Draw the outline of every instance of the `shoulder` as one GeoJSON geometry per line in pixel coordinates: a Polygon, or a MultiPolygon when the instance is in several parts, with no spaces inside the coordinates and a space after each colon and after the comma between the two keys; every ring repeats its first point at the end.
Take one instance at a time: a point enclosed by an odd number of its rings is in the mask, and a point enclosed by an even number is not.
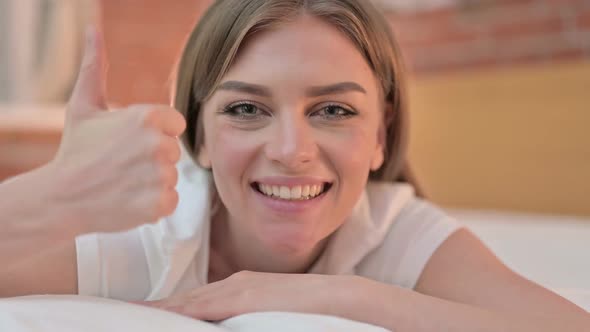
{"type": "Polygon", "coordinates": [[[388,225],[396,219],[402,210],[406,209],[408,205],[412,205],[416,198],[414,188],[410,185],[406,183],[396,182],[385,182],[369,181],[366,187],[365,194],[363,198],[365,207],[370,210],[370,217],[374,225],[388,225]]]}
{"type": "Polygon", "coordinates": [[[415,196],[415,190],[410,184],[397,182],[398,183],[378,182],[371,181],[367,185],[367,198],[373,219],[380,223],[387,223],[393,226],[400,226],[400,224],[419,224],[451,219],[444,210],[428,200],[415,196]]]}
{"type": "Polygon", "coordinates": [[[374,223],[388,225],[380,243],[372,252],[368,254],[358,266],[357,270],[358,274],[383,282],[395,284],[408,288],[414,287],[427,262],[441,244],[461,226],[452,218],[447,215],[444,210],[429,201],[416,197],[412,187],[407,184],[395,183],[371,182],[367,187],[367,194],[374,223]]]}

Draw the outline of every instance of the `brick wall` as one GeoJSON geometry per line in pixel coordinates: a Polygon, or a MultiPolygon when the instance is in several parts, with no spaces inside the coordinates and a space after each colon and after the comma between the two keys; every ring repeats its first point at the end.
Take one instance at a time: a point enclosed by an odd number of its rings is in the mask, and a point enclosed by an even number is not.
{"type": "Polygon", "coordinates": [[[393,13],[388,14],[407,62],[414,72],[419,73],[486,66],[510,65],[514,64],[564,61],[585,58],[590,58],[590,0],[464,0],[455,5],[428,11],[420,11],[393,13]]]}
{"type": "MultiPolygon", "coordinates": [[[[418,9],[387,13],[403,50],[407,62],[412,71],[418,74],[487,66],[502,66],[526,63],[564,61],[590,57],[590,0],[456,0],[450,5],[423,10],[418,9]]],[[[108,88],[110,100],[115,103],[152,102],[167,102],[170,88],[169,79],[174,62],[181,50],[183,42],[195,21],[213,0],[125,0],[102,0],[103,18],[110,62],[108,88]]]]}
{"type": "Polygon", "coordinates": [[[174,64],[181,52],[185,39],[192,29],[194,24],[212,0],[124,0],[100,0],[102,7],[102,20],[107,48],[107,57],[109,62],[107,87],[110,102],[116,104],[145,103],[169,103],[170,79],[174,64]]]}

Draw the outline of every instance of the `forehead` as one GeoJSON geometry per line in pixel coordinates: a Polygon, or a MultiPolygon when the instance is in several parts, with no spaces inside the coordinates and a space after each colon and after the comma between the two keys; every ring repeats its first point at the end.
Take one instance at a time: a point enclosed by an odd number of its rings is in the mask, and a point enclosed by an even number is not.
{"type": "Polygon", "coordinates": [[[270,29],[258,32],[241,45],[237,57],[224,79],[231,79],[236,78],[245,79],[255,83],[276,82],[282,78],[291,80],[298,79],[307,82],[311,85],[329,84],[338,81],[354,81],[360,83],[367,89],[376,89],[376,78],[364,57],[349,38],[337,28],[324,20],[307,15],[302,15],[289,22],[282,23],[270,29]]]}

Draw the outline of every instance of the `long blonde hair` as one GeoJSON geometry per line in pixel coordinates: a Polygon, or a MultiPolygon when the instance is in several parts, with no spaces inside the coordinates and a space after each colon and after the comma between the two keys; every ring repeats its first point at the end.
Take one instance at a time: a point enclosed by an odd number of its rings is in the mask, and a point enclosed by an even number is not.
{"type": "Polygon", "coordinates": [[[348,36],[366,60],[381,84],[387,107],[384,116],[386,123],[386,142],[384,163],[381,168],[370,173],[370,179],[382,181],[409,181],[416,186],[414,179],[405,167],[408,127],[401,59],[400,54],[386,18],[367,0],[217,0],[210,7],[200,20],[188,39],[178,66],[175,88],[174,105],[187,119],[187,128],[182,138],[183,143],[195,158],[204,138],[201,110],[204,101],[208,99],[232,64],[240,46],[246,39],[257,32],[274,27],[303,13],[320,18],[335,26],[348,36]]]}

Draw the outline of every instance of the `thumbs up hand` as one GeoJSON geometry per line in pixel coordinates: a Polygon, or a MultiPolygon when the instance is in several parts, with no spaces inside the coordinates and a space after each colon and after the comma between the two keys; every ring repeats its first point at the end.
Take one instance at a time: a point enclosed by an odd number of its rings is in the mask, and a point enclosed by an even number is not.
{"type": "Polygon", "coordinates": [[[185,121],[180,113],[167,105],[134,105],[120,109],[108,110],[105,95],[105,70],[102,38],[95,28],[89,28],[87,34],[86,49],[77,82],[67,108],[64,132],[57,155],[49,164],[59,189],[55,195],[57,201],[52,205],[64,210],[80,232],[109,232],[125,230],[154,221],[173,212],[178,202],[178,195],[175,189],[178,175],[174,164],[181,158],[178,137],[185,130],[185,121]]]}

